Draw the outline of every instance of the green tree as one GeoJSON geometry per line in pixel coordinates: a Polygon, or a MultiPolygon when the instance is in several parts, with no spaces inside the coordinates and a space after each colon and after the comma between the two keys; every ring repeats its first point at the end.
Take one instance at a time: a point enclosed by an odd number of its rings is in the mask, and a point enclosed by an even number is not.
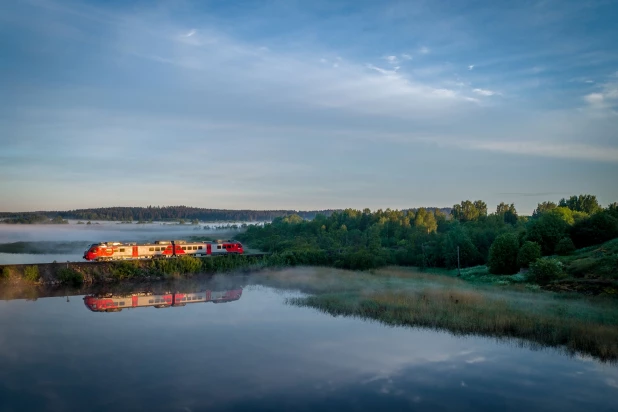
{"type": "Polygon", "coordinates": [[[537,218],[529,221],[527,227],[527,232],[525,240],[536,242],[541,246],[543,255],[549,255],[553,254],[557,244],[567,233],[569,226],[562,217],[554,213],[546,213],[537,218]]]}
{"type": "Polygon", "coordinates": [[[568,199],[560,199],[559,205],[563,207],[567,207],[572,210],[575,211],[583,212],[590,215],[597,212],[601,210],[601,208],[595,196],[594,195],[584,194],[586,195],[572,196],[568,199]]]}
{"type": "Polygon", "coordinates": [[[453,268],[457,267],[457,247],[459,247],[459,253],[460,263],[462,267],[467,267],[472,266],[481,262],[481,256],[466,230],[464,227],[458,226],[449,231],[442,247],[446,268],[453,268]]]}
{"type": "Polygon", "coordinates": [[[502,201],[497,207],[496,211],[496,215],[502,217],[503,222],[509,224],[514,225],[518,222],[518,217],[516,209],[514,204],[507,205],[502,201]]]}
{"type": "Polygon", "coordinates": [[[497,237],[490,247],[488,262],[489,271],[494,274],[515,274],[519,269],[517,261],[519,247],[518,237],[513,233],[506,233],[497,237]]]}
{"type": "Polygon", "coordinates": [[[541,257],[541,246],[535,242],[525,241],[518,253],[517,260],[519,267],[523,268],[527,268],[534,262],[541,257]]]}
{"type": "Polygon", "coordinates": [[[556,208],[557,207],[556,203],[548,201],[546,201],[538,204],[536,209],[534,211],[532,216],[534,217],[538,217],[544,213],[556,208]]]}
{"type": "Polygon", "coordinates": [[[618,237],[618,220],[612,216],[607,212],[603,211],[595,214],[574,224],[570,230],[570,234],[575,246],[579,248],[599,244],[618,237]]]}

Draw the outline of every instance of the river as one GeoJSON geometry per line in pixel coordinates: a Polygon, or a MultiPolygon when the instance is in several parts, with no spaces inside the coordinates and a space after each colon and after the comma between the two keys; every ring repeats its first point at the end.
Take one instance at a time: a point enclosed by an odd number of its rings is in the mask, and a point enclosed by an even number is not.
{"type": "MultiPolygon", "coordinates": [[[[447,332],[407,327],[388,327],[376,322],[355,318],[330,316],[313,309],[288,305],[285,299],[300,296],[298,291],[262,286],[251,280],[260,274],[242,277],[225,276],[161,286],[153,294],[127,300],[127,306],[116,312],[98,312],[86,307],[83,295],[0,301],[0,411],[146,410],[155,411],[274,411],[295,410],[347,411],[408,410],[431,411],[616,411],[618,395],[618,367],[584,357],[570,357],[554,349],[532,350],[512,342],[479,337],[455,336],[447,332]],[[182,306],[157,308],[152,306],[167,293],[162,289],[171,289],[182,306]]],[[[122,293],[91,293],[87,301],[99,303],[140,293],[146,286],[136,286],[122,293]]]]}

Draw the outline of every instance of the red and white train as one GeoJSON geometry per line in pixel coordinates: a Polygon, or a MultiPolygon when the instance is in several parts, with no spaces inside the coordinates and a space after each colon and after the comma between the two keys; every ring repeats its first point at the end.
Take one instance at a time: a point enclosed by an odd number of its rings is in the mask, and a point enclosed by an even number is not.
{"type": "Polygon", "coordinates": [[[155,258],[166,258],[180,256],[204,256],[234,254],[244,254],[242,243],[232,240],[212,242],[189,242],[182,240],[159,240],[152,243],[148,243],[140,244],[136,243],[104,242],[96,244],[92,244],[85,252],[83,258],[89,261],[123,260],[132,259],[155,258]]]}
{"type": "Polygon", "coordinates": [[[157,295],[149,293],[135,293],[128,295],[121,296],[105,295],[93,295],[84,297],[85,306],[93,312],[118,312],[126,308],[149,307],[161,308],[186,306],[186,304],[191,303],[206,302],[221,303],[239,300],[242,294],[242,288],[232,290],[218,291],[205,290],[205,291],[186,293],[169,293],[157,295]]]}

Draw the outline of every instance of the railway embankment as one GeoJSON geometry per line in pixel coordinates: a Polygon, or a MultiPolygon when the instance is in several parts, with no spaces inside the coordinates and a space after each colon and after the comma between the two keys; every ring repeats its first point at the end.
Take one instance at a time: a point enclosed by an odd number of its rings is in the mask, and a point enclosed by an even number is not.
{"type": "Polygon", "coordinates": [[[64,285],[77,286],[85,284],[102,284],[128,280],[137,281],[155,281],[173,278],[190,277],[197,274],[211,274],[236,270],[255,270],[271,265],[268,254],[255,254],[246,255],[213,257],[200,258],[184,256],[177,258],[132,260],[97,262],[61,262],[34,264],[6,265],[0,265],[0,289],[9,285],[17,285],[22,284],[51,286],[58,285],[64,285]]]}

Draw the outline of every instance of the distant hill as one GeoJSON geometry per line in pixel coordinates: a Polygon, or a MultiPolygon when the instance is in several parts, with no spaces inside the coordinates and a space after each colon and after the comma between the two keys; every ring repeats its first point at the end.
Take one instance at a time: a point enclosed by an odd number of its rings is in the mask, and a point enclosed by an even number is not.
{"type": "MultiPolygon", "coordinates": [[[[177,221],[181,219],[189,221],[195,219],[203,221],[271,221],[275,218],[295,214],[307,219],[312,219],[318,214],[329,216],[336,211],[342,211],[342,209],[311,210],[307,211],[287,210],[238,210],[201,208],[182,206],[150,206],[148,207],[116,207],[81,209],[62,211],[10,212],[0,212],[0,218],[5,223],[41,223],[46,219],[66,219],[120,221],[177,221]]],[[[442,208],[430,207],[425,209],[433,211],[439,209],[446,214],[450,213],[451,208],[442,208]]],[[[408,210],[416,211],[418,208],[408,210]]]]}

